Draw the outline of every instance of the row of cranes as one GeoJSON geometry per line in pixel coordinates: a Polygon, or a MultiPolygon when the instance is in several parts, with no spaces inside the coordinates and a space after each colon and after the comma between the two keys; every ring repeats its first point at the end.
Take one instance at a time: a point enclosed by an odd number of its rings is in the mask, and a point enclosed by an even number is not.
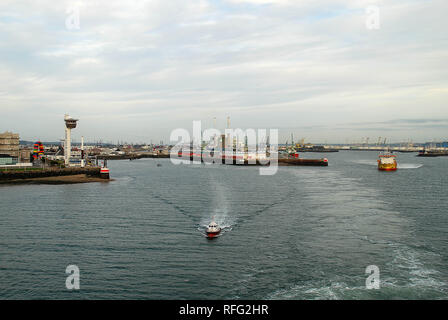
{"type": "MultiPolygon", "coordinates": [[[[378,139],[374,146],[378,147],[387,145],[388,138],[384,137],[378,137],[378,139]]],[[[405,147],[413,147],[414,145],[412,140],[410,139],[409,138],[407,142],[403,142],[401,145],[405,147]]],[[[367,146],[371,145],[369,143],[370,138],[368,137],[364,138],[362,138],[362,141],[361,145],[367,146]]]]}
{"type": "MultiPolygon", "coordinates": [[[[305,138],[300,139],[299,142],[295,143],[293,134],[291,134],[291,143],[287,140],[285,144],[288,146],[292,146],[300,148],[303,148],[307,146],[312,146],[312,144],[310,143],[305,143],[305,138]]],[[[387,138],[378,137],[378,139],[375,145],[376,146],[385,146],[387,143],[387,138]]],[[[370,137],[365,137],[367,138],[362,138],[361,141],[360,145],[369,146],[370,137]]],[[[412,141],[411,141],[407,144],[412,147],[412,141]]],[[[346,144],[350,144],[347,140],[346,144]]],[[[354,143],[357,144],[359,143],[354,143]]]]}
{"type": "MultiPolygon", "coordinates": [[[[379,136],[376,141],[372,143],[370,137],[365,137],[361,138],[361,141],[357,140],[350,141],[347,139],[345,144],[348,145],[362,147],[371,147],[382,148],[387,147],[390,142],[387,137],[383,137],[379,136]]],[[[313,144],[305,142],[305,138],[300,139],[298,142],[295,142],[293,133],[291,136],[291,143],[288,139],[284,145],[294,148],[294,147],[299,148],[303,148],[312,147],[313,144]]],[[[411,148],[415,146],[411,138],[406,141],[401,143],[401,147],[411,148]]]]}
{"type": "Polygon", "coordinates": [[[299,148],[303,148],[307,146],[312,146],[312,144],[310,143],[305,143],[305,138],[302,138],[299,142],[295,143],[294,140],[294,136],[295,135],[291,134],[291,143],[290,145],[288,139],[285,144],[287,146],[291,145],[290,146],[299,148]]]}

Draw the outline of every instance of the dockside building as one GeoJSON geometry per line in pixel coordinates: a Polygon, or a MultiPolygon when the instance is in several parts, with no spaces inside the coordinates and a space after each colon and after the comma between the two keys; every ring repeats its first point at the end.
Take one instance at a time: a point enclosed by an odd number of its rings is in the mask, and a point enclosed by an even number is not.
{"type": "Polygon", "coordinates": [[[0,133],[0,165],[12,165],[17,163],[19,159],[19,135],[11,132],[0,133]]]}

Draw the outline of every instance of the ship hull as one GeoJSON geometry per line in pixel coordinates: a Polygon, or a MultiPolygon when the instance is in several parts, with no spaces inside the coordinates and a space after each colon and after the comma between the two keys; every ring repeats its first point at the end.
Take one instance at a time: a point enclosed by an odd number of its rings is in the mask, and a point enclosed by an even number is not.
{"type": "Polygon", "coordinates": [[[209,239],[217,237],[220,233],[220,231],[216,232],[207,232],[207,238],[211,238],[209,239]]]}
{"type": "Polygon", "coordinates": [[[392,164],[384,164],[379,161],[378,162],[378,170],[381,171],[396,171],[397,169],[397,163],[395,162],[392,164]]]}
{"type": "Polygon", "coordinates": [[[448,156],[448,152],[428,152],[424,153],[420,153],[416,156],[423,157],[435,157],[444,156],[448,156]]]}
{"type": "Polygon", "coordinates": [[[303,159],[299,158],[289,159],[291,158],[284,159],[280,158],[279,160],[278,158],[278,165],[281,166],[328,166],[328,163],[329,164],[327,159],[303,159]]]}
{"type": "Polygon", "coordinates": [[[381,171],[395,171],[397,170],[396,166],[395,168],[386,168],[378,167],[378,170],[381,171]]]}
{"type": "MultiPolygon", "coordinates": [[[[248,166],[270,166],[271,164],[268,158],[261,160],[248,160],[241,157],[234,156],[227,156],[229,157],[222,156],[215,159],[211,157],[189,154],[183,154],[179,153],[179,159],[190,161],[195,161],[198,163],[204,162],[205,163],[218,163],[227,165],[248,166]]],[[[275,163],[279,166],[328,166],[329,163],[327,159],[313,159],[291,158],[278,158],[275,163]]]]}

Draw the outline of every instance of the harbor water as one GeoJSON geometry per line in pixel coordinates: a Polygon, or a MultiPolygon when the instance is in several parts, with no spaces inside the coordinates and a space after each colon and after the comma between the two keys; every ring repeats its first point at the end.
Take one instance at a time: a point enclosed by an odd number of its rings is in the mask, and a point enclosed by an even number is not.
{"type": "Polygon", "coordinates": [[[448,178],[448,157],[420,158],[414,154],[398,154],[399,169],[395,172],[379,172],[376,167],[377,152],[343,152],[326,154],[312,153],[300,154],[306,158],[328,157],[329,167],[280,167],[275,176],[261,176],[257,167],[186,165],[174,166],[169,160],[145,159],[130,161],[108,161],[112,182],[70,185],[26,185],[0,186],[0,298],[5,299],[448,299],[448,178]],[[66,267],[74,264],[80,269],[80,290],[66,289],[66,267]],[[378,266],[380,289],[366,289],[366,266],[378,266]],[[218,238],[209,241],[204,235],[204,229],[213,218],[225,229],[218,238]]]}

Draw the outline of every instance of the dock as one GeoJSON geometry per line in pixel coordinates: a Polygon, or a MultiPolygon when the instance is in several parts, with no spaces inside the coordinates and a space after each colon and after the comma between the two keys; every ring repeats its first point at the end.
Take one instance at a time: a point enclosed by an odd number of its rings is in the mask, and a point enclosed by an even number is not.
{"type": "Polygon", "coordinates": [[[101,178],[100,173],[101,167],[87,167],[85,168],[57,168],[35,169],[31,170],[27,169],[0,170],[0,184],[66,184],[110,181],[101,178]]]}

